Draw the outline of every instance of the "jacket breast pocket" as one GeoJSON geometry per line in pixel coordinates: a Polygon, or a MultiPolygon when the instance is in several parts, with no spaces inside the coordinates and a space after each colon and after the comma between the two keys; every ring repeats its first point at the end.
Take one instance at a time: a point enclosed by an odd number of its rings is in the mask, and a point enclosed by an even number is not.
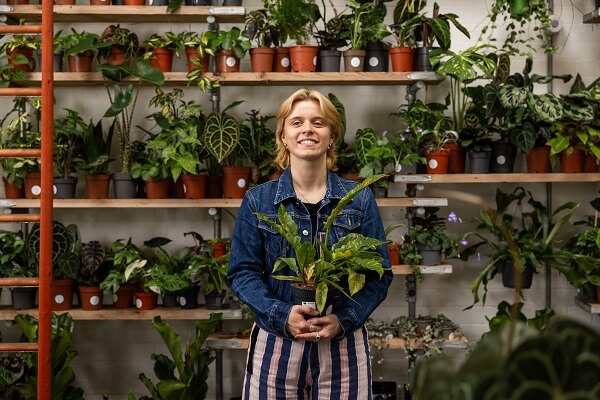
{"type": "Polygon", "coordinates": [[[361,225],[362,221],[362,212],[355,210],[347,210],[339,214],[335,219],[332,225],[332,229],[336,236],[336,240],[350,233],[356,233],[360,232],[361,225]]]}
{"type": "MultiPolygon", "coordinates": [[[[258,220],[258,227],[263,238],[263,242],[265,245],[266,261],[272,265],[277,258],[284,257],[287,252],[289,244],[287,242],[276,230],[263,220],[258,220]]],[[[278,218],[269,216],[270,219],[276,221],[278,218]]]]}

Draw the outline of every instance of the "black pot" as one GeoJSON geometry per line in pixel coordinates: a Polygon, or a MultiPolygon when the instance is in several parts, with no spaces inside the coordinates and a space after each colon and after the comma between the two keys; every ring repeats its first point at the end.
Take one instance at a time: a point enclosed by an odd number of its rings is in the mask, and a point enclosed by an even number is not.
{"type": "MultiPolygon", "coordinates": [[[[312,307],[316,310],[316,291],[313,289],[308,289],[292,285],[291,288],[291,300],[293,305],[303,305],[312,307]]],[[[329,290],[328,292],[328,296],[324,310],[322,315],[326,315],[331,313],[333,306],[339,298],[339,294],[337,291],[329,290]]]]}
{"type": "Polygon", "coordinates": [[[383,187],[371,187],[371,189],[374,195],[374,197],[379,198],[386,198],[387,196],[387,188],[383,187]]]}
{"type": "Polygon", "coordinates": [[[120,6],[125,5],[125,4],[124,0],[111,0],[111,4],[114,5],[118,5],[116,6],[122,5],[120,6]]]}
{"type": "Polygon", "coordinates": [[[152,6],[165,6],[169,4],[169,0],[149,0],[149,5],[152,6]]]}
{"type": "Polygon", "coordinates": [[[242,4],[242,0],[223,0],[223,6],[241,6],[242,4]]]}
{"type": "Polygon", "coordinates": [[[199,305],[198,298],[200,286],[192,286],[191,287],[184,289],[179,292],[179,302],[182,309],[193,309],[198,308],[199,305]]]}
{"type": "MultiPolygon", "coordinates": [[[[516,284],[516,273],[518,272],[514,267],[512,260],[505,260],[502,270],[502,280],[504,287],[511,288],[515,288],[516,284]]],[[[521,274],[521,289],[528,289],[531,287],[534,273],[534,268],[528,265],[521,274]]]]}
{"type": "Polygon", "coordinates": [[[414,67],[415,71],[432,71],[432,66],[429,59],[429,53],[435,48],[431,47],[419,47],[415,49],[415,58],[414,63],[415,63],[414,67]]]}
{"type": "Polygon", "coordinates": [[[597,303],[598,301],[597,290],[596,286],[595,286],[589,282],[587,282],[583,284],[583,285],[579,290],[579,295],[584,299],[592,303],[597,303]]]}
{"type": "MultiPolygon", "coordinates": [[[[58,52],[60,53],[55,53],[53,57],[53,72],[62,72],[63,62],[64,52],[58,52]]],[[[41,50],[37,50],[37,63],[38,61],[37,69],[40,73],[41,72],[42,60],[41,50]]]]}
{"type": "Polygon", "coordinates": [[[373,42],[375,43],[370,43],[366,46],[366,50],[364,68],[364,72],[388,72],[389,68],[389,52],[388,47],[382,42],[373,42]]]}
{"type": "Polygon", "coordinates": [[[163,307],[170,308],[178,307],[179,305],[179,293],[177,292],[169,292],[165,293],[162,299],[162,303],[163,307]]]}
{"type": "Polygon", "coordinates": [[[211,310],[218,309],[223,309],[224,307],[224,300],[226,292],[222,291],[221,293],[212,293],[205,295],[205,302],[206,308],[211,310]]]}
{"type": "Polygon", "coordinates": [[[130,174],[126,173],[114,173],[112,176],[114,192],[114,197],[122,199],[129,198],[137,198],[137,184],[135,179],[130,174]]]}
{"type": "Polygon", "coordinates": [[[513,172],[517,151],[517,147],[513,144],[506,141],[494,141],[491,146],[492,150],[490,161],[490,173],[511,173],[513,172]]]}
{"type": "Polygon", "coordinates": [[[490,164],[491,151],[479,151],[477,152],[473,151],[468,152],[470,173],[477,174],[481,174],[488,173],[490,164]]]}
{"type": "Polygon", "coordinates": [[[16,310],[20,310],[35,309],[36,307],[37,287],[12,287],[11,290],[11,294],[12,308],[16,310]]]}
{"type": "Polygon", "coordinates": [[[421,265],[430,266],[441,265],[441,260],[442,254],[441,245],[430,246],[426,246],[418,245],[417,247],[422,258],[421,265]]]}
{"type": "Polygon", "coordinates": [[[320,71],[325,72],[339,72],[340,68],[342,52],[338,50],[319,50],[319,59],[320,71]]]}
{"type": "Polygon", "coordinates": [[[600,0],[595,0],[595,5],[596,9],[600,8],[600,0]]]}
{"type": "Polygon", "coordinates": [[[79,178],[73,177],[68,178],[54,178],[53,184],[54,188],[53,188],[55,193],[54,198],[59,199],[71,199],[75,198],[76,189],[76,185],[79,178]]]}
{"type": "Polygon", "coordinates": [[[188,6],[208,6],[212,5],[212,0],[185,0],[185,5],[188,6]]]}

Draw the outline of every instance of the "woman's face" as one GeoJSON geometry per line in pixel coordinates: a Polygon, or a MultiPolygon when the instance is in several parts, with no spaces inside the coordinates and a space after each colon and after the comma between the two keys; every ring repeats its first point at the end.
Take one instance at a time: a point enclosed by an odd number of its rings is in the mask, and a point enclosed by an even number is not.
{"type": "Polygon", "coordinates": [[[290,154],[290,161],[296,159],[310,161],[317,160],[321,158],[325,161],[328,148],[332,142],[332,138],[331,131],[329,127],[318,102],[311,100],[305,100],[294,103],[290,114],[285,120],[282,136],[282,141],[286,144],[290,154]]]}

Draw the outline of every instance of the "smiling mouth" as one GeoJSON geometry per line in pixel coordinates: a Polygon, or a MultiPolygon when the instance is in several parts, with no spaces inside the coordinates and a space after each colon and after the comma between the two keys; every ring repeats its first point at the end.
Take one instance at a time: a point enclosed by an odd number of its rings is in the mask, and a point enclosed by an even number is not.
{"type": "Polygon", "coordinates": [[[307,139],[299,141],[299,144],[304,144],[302,145],[309,144],[317,144],[317,142],[313,140],[307,139]]]}

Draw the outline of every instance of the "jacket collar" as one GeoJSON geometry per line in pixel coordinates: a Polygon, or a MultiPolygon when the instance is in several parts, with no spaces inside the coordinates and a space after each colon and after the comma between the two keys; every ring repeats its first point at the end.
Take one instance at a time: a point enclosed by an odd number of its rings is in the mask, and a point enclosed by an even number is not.
{"type": "MultiPolygon", "coordinates": [[[[322,202],[322,205],[328,204],[332,199],[340,200],[348,191],[344,186],[338,175],[333,172],[328,170],[327,175],[327,190],[324,198],[322,202]]],[[[292,182],[292,177],[290,168],[288,167],[279,178],[278,182],[276,195],[274,200],[274,204],[278,204],[287,199],[296,197],[292,182]]]]}

